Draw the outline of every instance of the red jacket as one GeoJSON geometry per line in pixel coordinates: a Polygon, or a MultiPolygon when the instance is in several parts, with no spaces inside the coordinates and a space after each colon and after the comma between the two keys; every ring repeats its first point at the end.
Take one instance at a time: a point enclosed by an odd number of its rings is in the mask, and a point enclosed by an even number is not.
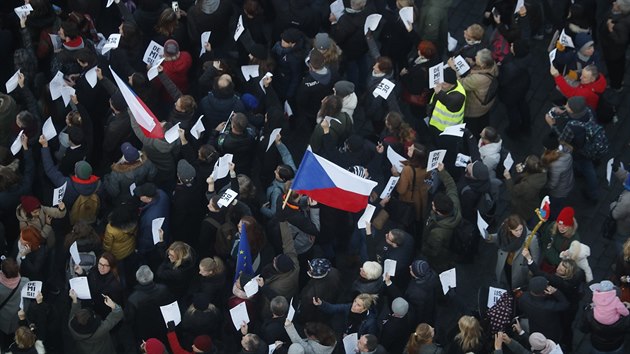
{"type": "Polygon", "coordinates": [[[566,81],[563,76],[559,75],[554,78],[556,84],[559,90],[567,99],[576,96],[581,96],[585,98],[586,103],[592,110],[596,110],[600,96],[605,90],[607,83],[605,77],[600,73],[599,76],[594,82],[587,84],[580,84],[576,87],[570,86],[566,81]]]}
{"type": "Polygon", "coordinates": [[[192,63],[192,59],[191,55],[187,52],[181,50],[179,58],[173,61],[166,61],[166,60],[162,62],[163,71],[173,82],[179,89],[183,94],[187,94],[189,86],[188,79],[188,72],[191,67],[192,63]]]}
{"type": "Polygon", "coordinates": [[[167,335],[169,344],[173,353],[174,354],[194,354],[194,352],[191,352],[186,350],[182,348],[177,337],[177,335],[175,331],[168,331],[167,335]]]}

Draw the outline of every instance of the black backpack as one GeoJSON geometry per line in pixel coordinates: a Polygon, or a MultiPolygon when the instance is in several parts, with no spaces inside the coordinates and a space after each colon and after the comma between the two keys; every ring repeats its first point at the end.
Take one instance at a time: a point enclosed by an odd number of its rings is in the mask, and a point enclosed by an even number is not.
{"type": "Polygon", "coordinates": [[[482,99],[477,95],[475,91],[472,92],[475,96],[480,102],[484,106],[489,104],[496,96],[499,90],[499,81],[497,77],[488,73],[484,73],[483,75],[486,75],[491,81],[487,91],[486,96],[482,99]]]}
{"type": "Polygon", "coordinates": [[[474,249],[477,245],[476,238],[479,237],[475,225],[466,219],[462,218],[458,226],[453,231],[450,244],[450,250],[457,255],[456,261],[459,263],[467,263],[472,262],[473,255],[476,253],[474,249]]]}

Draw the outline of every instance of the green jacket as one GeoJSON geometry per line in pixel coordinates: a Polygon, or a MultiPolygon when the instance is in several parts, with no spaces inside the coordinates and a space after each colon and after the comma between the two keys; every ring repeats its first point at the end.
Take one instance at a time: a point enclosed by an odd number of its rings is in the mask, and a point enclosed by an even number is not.
{"type": "MultiPolygon", "coordinates": [[[[556,223],[552,222],[543,229],[541,240],[541,248],[543,251],[543,260],[546,260],[550,264],[556,266],[560,263],[560,252],[564,251],[568,249],[572,241],[581,241],[577,229],[569,239],[564,237],[557,232],[553,233],[556,223]]],[[[577,228],[577,223],[573,226],[577,228]]]]}

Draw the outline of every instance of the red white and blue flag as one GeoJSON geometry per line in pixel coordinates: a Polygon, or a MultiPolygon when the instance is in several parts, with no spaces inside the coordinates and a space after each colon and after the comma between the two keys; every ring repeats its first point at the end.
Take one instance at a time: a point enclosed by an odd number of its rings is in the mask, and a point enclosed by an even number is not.
{"type": "Polygon", "coordinates": [[[295,192],[306,195],[318,202],[331,207],[351,212],[357,212],[365,209],[368,203],[368,198],[372,190],[377,184],[376,182],[360,177],[317,155],[311,151],[307,150],[297,171],[291,188],[295,192]]]}
{"type": "Polygon", "coordinates": [[[130,110],[133,117],[137,122],[141,128],[146,137],[160,139],[164,138],[164,132],[160,123],[154,114],[126,83],[117,75],[110,66],[110,70],[117,85],[130,110]]]}

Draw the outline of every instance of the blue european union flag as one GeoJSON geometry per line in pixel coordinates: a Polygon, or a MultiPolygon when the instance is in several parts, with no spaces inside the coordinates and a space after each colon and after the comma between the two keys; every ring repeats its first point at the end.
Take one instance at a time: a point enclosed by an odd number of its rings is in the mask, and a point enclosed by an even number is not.
{"type": "MultiPolygon", "coordinates": [[[[253,275],[254,273],[252,266],[252,259],[246,230],[246,226],[243,222],[241,229],[240,239],[237,256],[237,262],[234,281],[234,283],[241,273],[253,275]]],[[[246,284],[240,284],[243,286],[246,284]]]]}

